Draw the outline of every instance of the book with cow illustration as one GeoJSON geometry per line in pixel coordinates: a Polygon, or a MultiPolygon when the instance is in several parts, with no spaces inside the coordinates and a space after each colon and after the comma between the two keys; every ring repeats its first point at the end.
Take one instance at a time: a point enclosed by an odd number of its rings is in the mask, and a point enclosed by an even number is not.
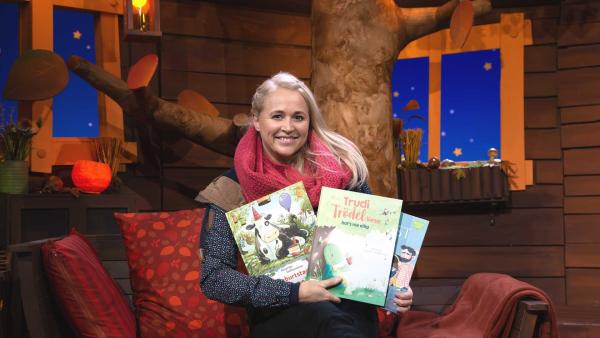
{"type": "Polygon", "coordinates": [[[408,287],[413,273],[416,262],[419,256],[423,241],[428,228],[429,221],[404,213],[402,213],[392,266],[389,279],[387,296],[384,308],[392,312],[397,312],[397,308],[393,301],[395,294],[404,290],[408,287]]]}
{"type": "Polygon", "coordinates": [[[299,282],[305,279],[308,266],[308,256],[311,250],[316,219],[315,214],[302,182],[298,182],[226,213],[227,219],[244,262],[249,274],[254,276],[263,275],[292,282],[299,282]]]}
{"type": "Polygon", "coordinates": [[[402,200],[324,187],[321,192],[315,232],[307,278],[322,280],[338,276],[342,277],[342,282],[328,290],[339,297],[381,306],[385,303],[390,273],[399,226],[402,204],[402,200]]]}

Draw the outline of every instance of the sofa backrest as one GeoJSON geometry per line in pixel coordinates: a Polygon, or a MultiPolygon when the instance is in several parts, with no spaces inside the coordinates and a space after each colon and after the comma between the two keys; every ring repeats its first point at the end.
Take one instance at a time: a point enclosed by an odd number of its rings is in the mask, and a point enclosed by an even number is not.
{"type": "MultiPolygon", "coordinates": [[[[11,337],[66,338],[76,337],[69,324],[63,316],[62,311],[54,296],[51,288],[46,277],[41,252],[41,247],[48,239],[35,241],[12,245],[8,248],[12,257],[11,276],[11,292],[10,311],[12,318],[11,337]]],[[[109,273],[121,286],[126,285],[129,290],[129,294],[124,290],[126,296],[131,297],[129,282],[129,273],[123,250],[122,254],[109,250],[102,250],[109,247],[123,248],[122,244],[114,246],[113,241],[122,241],[120,237],[94,236],[86,236],[100,254],[102,260],[109,273]]]]}

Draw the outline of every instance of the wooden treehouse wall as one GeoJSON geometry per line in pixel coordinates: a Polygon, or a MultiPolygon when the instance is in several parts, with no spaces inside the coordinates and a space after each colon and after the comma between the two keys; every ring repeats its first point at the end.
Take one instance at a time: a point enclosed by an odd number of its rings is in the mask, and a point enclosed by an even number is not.
{"type": "MultiPolygon", "coordinates": [[[[491,225],[489,210],[457,209],[451,213],[431,211],[417,213],[430,219],[431,225],[416,273],[415,290],[420,302],[433,304],[432,309],[451,302],[450,296],[469,274],[484,271],[507,273],[544,289],[557,304],[580,305],[600,305],[600,132],[600,4],[594,2],[564,1],[555,5],[496,10],[480,22],[498,22],[500,11],[523,11],[532,22],[533,44],[525,49],[525,101],[526,159],[533,160],[535,184],[524,191],[512,192],[509,207],[495,214],[495,225],[491,225]]],[[[152,86],[164,99],[175,100],[181,90],[191,88],[206,96],[226,116],[249,111],[250,98],[257,85],[270,75],[280,70],[290,71],[309,82],[311,47],[309,13],[296,13],[201,2],[165,1],[161,3],[163,38],[161,44],[131,43],[123,45],[124,75],[129,64],[150,51],[157,53],[161,60],[160,69],[152,86]]],[[[145,140],[140,156],[145,161],[126,176],[127,184],[146,201],[146,209],[182,209],[190,206],[195,193],[232,164],[231,159],[216,154],[196,145],[161,134],[153,148],[145,140]],[[158,154],[159,164],[153,162],[151,153],[158,154]]],[[[129,128],[138,137],[148,137],[148,130],[129,128]]]]}
{"type": "MultiPolygon", "coordinates": [[[[289,71],[309,83],[310,79],[311,62],[310,13],[302,14],[201,2],[161,1],[161,24],[163,35],[161,44],[129,43],[123,50],[124,66],[130,65],[146,53],[153,52],[160,56],[159,72],[153,81],[153,89],[163,98],[176,101],[179,93],[185,89],[192,89],[203,95],[219,109],[222,116],[233,117],[236,113],[249,112],[251,97],[258,85],[272,75],[280,71],[289,71]]],[[[232,160],[184,140],[178,140],[168,135],[158,135],[159,145],[152,147],[146,142],[141,153],[144,163],[130,173],[128,184],[147,201],[147,208],[172,210],[192,206],[192,197],[215,177],[232,166],[232,160]],[[152,157],[160,153],[158,164],[152,157]]],[[[145,128],[130,128],[143,137],[150,138],[145,128]]]]}

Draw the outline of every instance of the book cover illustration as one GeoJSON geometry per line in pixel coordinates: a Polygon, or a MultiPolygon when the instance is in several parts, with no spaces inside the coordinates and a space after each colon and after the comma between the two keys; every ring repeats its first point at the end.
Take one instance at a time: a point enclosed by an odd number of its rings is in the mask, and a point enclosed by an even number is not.
{"type": "Polygon", "coordinates": [[[386,301],[384,308],[396,314],[397,308],[393,302],[396,292],[402,292],[403,288],[407,288],[413,273],[415,265],[419,255],[426,232],[428,228],[429,221],[402,212],[399,231],[388,286],[386,301]]]}
{"type": "Polygon", "coordinates": [[[342,282],[328,291],[339,297],[382,306],[384,305],[398,229],[402,204],[402,200],[330,188],[322,188],[317,219],[317,223],[309,265],[308,279],[326,279],[338,276],[342,276],[342,282]]]}
{"type": "Polygon", "coordinates": [[[227,219],[249,274],[254,276],[265,275],[278,279],[294,282],[299,282],[305,279],[308,266],[308,256],[311,249],[316,218],[315,214],[302,182],[298,182],[226,213],[227,219]]]}

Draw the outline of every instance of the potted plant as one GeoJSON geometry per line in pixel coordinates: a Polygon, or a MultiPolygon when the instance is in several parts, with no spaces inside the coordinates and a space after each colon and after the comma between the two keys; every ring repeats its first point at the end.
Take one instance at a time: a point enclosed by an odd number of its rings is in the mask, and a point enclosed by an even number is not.
{"type": "Polygon", "coordinates": [[[31,142],[32,138],[38,131],[41,126],[41,121],[36,122],[36,126],[32,126],[29,121],[24,120],[17,124],[12,121],[7,124],[2,123],[0,126],[0,154],[2,157],[2,162],[0,162],[0,193],[24,194],[28,192],[28,181],[29,171],[27,162],[31,149],[31,142]]]}

